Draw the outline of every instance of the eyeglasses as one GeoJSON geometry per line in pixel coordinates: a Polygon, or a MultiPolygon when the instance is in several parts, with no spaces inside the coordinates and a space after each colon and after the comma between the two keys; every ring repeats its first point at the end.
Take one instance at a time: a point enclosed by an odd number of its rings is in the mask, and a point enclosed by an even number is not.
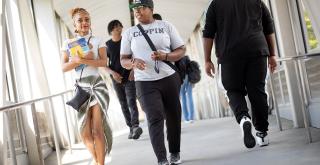
{"type": "Polygon", "coordinates": [[[159,74],[160,70],[159,69],[158,59],[157,61],[156,59],[154,68],[155,72],[159,74]]]}
{"type": "Polygon", "coordinates": [[[140,6],[139,6],[132,8],[134,11],[139,11],[146,8],[146,6],[142,6],[144,5],[140,6]]]}

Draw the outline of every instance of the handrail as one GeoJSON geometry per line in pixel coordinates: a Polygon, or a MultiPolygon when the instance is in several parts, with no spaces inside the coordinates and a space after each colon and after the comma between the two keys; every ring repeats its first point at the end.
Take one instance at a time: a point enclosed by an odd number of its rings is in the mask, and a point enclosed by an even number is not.
{"type": "Polygon", "coordinates": [[[320,53],[306,53],[308,54],[297,55],[299,56],[287,57],[281,57],[276,59],[278,62],[285,61],[295,60],[309,58],[319,56],[320,58],[320,53]]]}
{"type": "MultiPolygon", "coordinates": [[[[0,107],[0,113],[3,112],[8,112],[12,110],[15,110],[20,107],[26,106],[30,104],[31,104],[31,107],[32,111],[35,111],[35,103],[41,101],[45,100],[49,100],[51,108],[51,110],[49,114],[51,119],[51,124],[53,128],[53,132],[54,144],[56,147],[56,152],[58,161],[58,165],[61,165],[61,158],[59,145],[57,132],[56,123],[55,119],[54,118],[53,105],[52,98],[56,97],[61,96],[62,100],[64,100],[64,94],[74,91],[72,90],[68,90],[63,92],[40,98],[22,102],[9,105],[2,107],[0,107]]],[[[36,142],[35,142],[38,147],[40,146],[40,140],[38,135],[40,135],[39,129],[37,125],[37,123],[34,127],[35,135],[36,142]]],[[[71,145],[71,140],[69,132],[68,133],[68,138],[70,146],[69,145],[71,153],[72,152],[71,145]]],[[[12,138],[9,139],[9,143],[11,146],[11,151],[14,147],[12,139],[12,138]]],[[[36,164],[44,164],[43,160],[40,155],[40,160],[41,161],[36,164]]],[[[69,130],[68,122],[66,118],[65,118],[67,125],[67,129],[69,130]]],[[[16,156],[14,152],[12,156],[14,160],[15,158],[16,160],[16,156]]],[[[36,122],[37,122],[36,116],[33,117],[36,119],[32,119],[36,122]]],[[[41,155],[41,151],[37,154],[41,155]]],[[[11,134],[10,131],[9,134],[11,134]]],[[[65,115],[66,117],[66,112],[65,115]]]]}
{"type": "Polygon", "coordinates": [[[37,102],[49,99],[55,97],[68,93],[74,91],[72,90],[68,90],[63,92],[62,92],[52,95],[48,96],[35,99],[23,102],[13,104],[2,107],[0,107],[0,112],[3,112],[13,110],[27,105],[37,102]]]}
{"type": "MultiPolygon", "coordinates": [[[[298,78],[298,85],[300,86],[299,90],[300,94],[303,95],[305,92],[303,88],[303,81],[304,77],[303,77],[299,74],[301,70],[299,63],[298,65],[299,60],[304,59],[316,57],[320,57],[320,53],[308,53],[306,54],[300,55],[292,57],[285,57],[276,59],[277,62],[282,62],[293,61],[294,63],[298,78]]],[[[305,106],[302,106],[302,110],[304,123],[306,130],[309,142],[310,144],[312,141],[312,137],[311,132],[309,126],[310,121],[309,120],[307,114],[306,114],[308,110],[307,109],[305,106]]],[[[271,88],[272,96],[274,100],[276,114],[278,125],[281,132],[282,130],[281,122],[279,116],[279,111],[278,106],[276,101],[276,97],[274,93],[273,76],[274,75],[270,74],[271,84],[271,88]]],[[[300,95],[300,99],[303,100],[305,96],[301,96],[300,95]]]]}
{"type": "Polygon", "coordinates": [[[319,52],[317,53],[309,53],[301,55],[296,56],[297,59],[306,58],[312,57],[316,57],[319,56],[320,58],[320,53],[319,52]]]}

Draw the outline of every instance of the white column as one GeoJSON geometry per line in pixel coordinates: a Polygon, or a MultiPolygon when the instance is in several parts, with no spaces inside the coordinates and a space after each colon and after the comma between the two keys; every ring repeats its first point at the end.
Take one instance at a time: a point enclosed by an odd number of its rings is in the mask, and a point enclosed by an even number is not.
{"type": "MultiPolygon", "coordinates": [[[[6,47],[5,45],[6,41],[5,36],[6,36],[5,16],[4,14],[5,0],[2,0],[1,7],[1,18],[0,16],[1,24],[1,28],[0,26],[1,32],[1,49],[0,49],[2,56],[1,54],[0,63],[0,93],[1,91],[0,100],[0,106],[2,106],[4,105],[5,97],[5,78],[6,60],[6,47]]],[[[3,121],[2,119],[1,121],[3,121]]]]}
{"type": "Polygon", "coordinates": [[[35,98],[46,96],[50,95],[49,87],[44,65],[42,59],[40,49],[39,42],[35,25],[33,21],[32,12],[30,9],[28,2],[26,1],[17,0],[20,15],[21,27],[23,31],[23,38],[27,60],[29,71],[30,69],[30,77],[29,77],[32,82],[31,84],[32,88],[32,97],[35,98]]]}
{"type": "MultiPolygon", "coordinates": [[[[0,63],[0,89],[1,94],[0,97],[0,107],[4,106],[5,98],[5,73],[6,66],[5,68],[6,60],[6,47],[5,42],[6,44],[6,40],[5,38],[6,34],[5,13],[4,15],[5,8],[5,4],[6,0],[2,0],[1,7],[0,5],[1,11],[1,28],[0,26],[1,32],[1,53],[2,55],[0,59],[1,60],[0,63]]],[[[0,164],[7,164],[6,159],[7,159],[6,152],[7,154],[7,150],[5,131],[4,120],[4,116],[3,112],[0,112],[0,164]]]]}
{"type": "MultiPolygon", "coordinates": [[[[276,31],[278,32],[278,38],[280,52],[283,57],[291,57],[299,55],[297,52],[299,49],[295,42],[296,41],[294,35],[295,33],[292,26],[296,27],[300,24],[291,20],[290,9],[288,5],[287,0],[272,0],[272,8],[274,12],[274,18],[276,31]]],[[[302,110],[301,106],[305,103],[300,99],[300,95],[299,90],[300,86],[298,84],[298,77],[295,71],[295,67],[293,62],[285,62],[284,64],[286,80],[287,82],[289,97],[291,105],[291,109],[292,118],[294,123],[294,127],[303,127],[303,121],[302,110]]],[[[297,33],[302,33],[301,32],[295,32],[297,33]]],[[[296,9],[291,9],[294,10],[296,9]]]]}
{"type": "MultiPolygon", "coordinates": [[[[51,0],[34,0],[34,13],[40,49],[44,70],[47,80],[49,93],[52,94],[60,92],[66,90],[60,61],[61,54],[60,53],[60,48],[58,36],[58,29],[57,21],[51,0]]],[[[64,106],[65,102],[62,102],[61,98],[53,98],[53,106],[54,116],[57,123],[57,128],[60,146],[64,146],[67,142],[67,131],[65,119],[64,106]]],[[[54,128],[51,126],[52,130],[54,128]]]]}

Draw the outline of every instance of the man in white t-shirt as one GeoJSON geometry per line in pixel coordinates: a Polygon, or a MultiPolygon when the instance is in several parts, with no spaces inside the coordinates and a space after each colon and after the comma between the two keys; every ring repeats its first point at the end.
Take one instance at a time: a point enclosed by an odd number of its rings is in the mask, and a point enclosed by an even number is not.
{"type": "Polygon", "coordinates": [[[152,145],[158,160],[158,165],[168,165],[169,163],[167,159],[164,141],[164,120],[166,117],[167,135],[170,157],[170,164],[181,164],[180,153],[181,123],[181,107],[179,99],[179,94],[181,81],[177,72],[165,62],[173,62],[179,60],[184,56],[185,50],[184,43],[174,26],[168,22],[153,19],[153,4],[152,0],[135,0],[132,5],[135,16],[155,46],[158,51],[153,51],[140,30],[135,26],[130,28],[124,32],[121,44],[121,63],[124,68],[130,69],[134,68],[134,74],[137,92],[137,96],[141,105],[147,116],[149,132],[152,145]]]}

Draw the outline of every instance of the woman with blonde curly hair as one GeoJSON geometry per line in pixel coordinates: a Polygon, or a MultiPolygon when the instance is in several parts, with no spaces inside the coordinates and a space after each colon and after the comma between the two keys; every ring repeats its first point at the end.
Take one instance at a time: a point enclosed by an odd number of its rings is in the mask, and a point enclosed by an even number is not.
{"type": "Polygon", "coordinates": [[[64,42],[62,49],[62,68],[64,72],[72,70],[76,71],[76,77],[78,84],[90,94],[90,98],[81,107],[78,113],[79,127],[82,140],[85,145],[92,155],[94,165],[104,165],[106,155],[110,152],[112,144],[112,134],[107,115],[107,110],[109,102],[109,97],[107,88],[98,72],[98,67],[103,67],[107,64],[106,56],[105,45],[102,39],[92,36],[90,16],[88,12],[82,8],[76,8],[71,10],[71,15],[74,23],[75,31],[75,38],[84,38],[89,46],[90,50],[84,57],[74,56],[70,56],[68,44],[72,40],[68,39],[64,42]]]}

